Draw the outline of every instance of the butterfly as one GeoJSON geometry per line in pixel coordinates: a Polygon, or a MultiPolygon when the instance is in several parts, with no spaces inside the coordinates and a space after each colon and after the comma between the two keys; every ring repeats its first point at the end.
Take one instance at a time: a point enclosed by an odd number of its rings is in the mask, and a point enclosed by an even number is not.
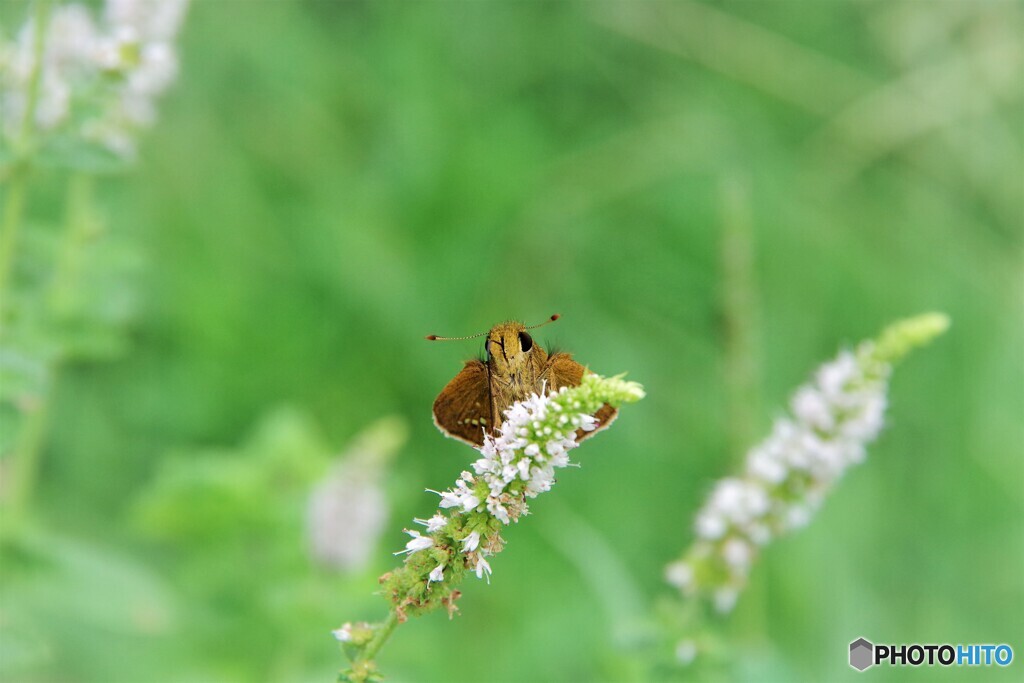
{"type": "MultiPolygon", "coordinates": [[[[528,327],[514,320],[497,324],[487,332],[485,346],[486,358],[467,361],[462,369],[443,389],[433,404],[434,424],[448,436],[476,446],[483,445],[485,434],[496,435],[502,423],[505,411],[514,403],[528,398],[531,394],[552,393],[563,387],[573,387],[580,384],[586,369],[565,352],[549,353],[534,341],[528,331],[557,320],[560,316],[554,315],[545,323],[528,327]]],[[[617,416],[617,409],[605,403],[595,414],[599,427],[593,431],[577,430],[577,440],[586,438],[610,424],[617,416]]],[[[427,336],[428,340],[455,340],[479,337],[484,333],[464,337],[449,337],[427,336]]]]}

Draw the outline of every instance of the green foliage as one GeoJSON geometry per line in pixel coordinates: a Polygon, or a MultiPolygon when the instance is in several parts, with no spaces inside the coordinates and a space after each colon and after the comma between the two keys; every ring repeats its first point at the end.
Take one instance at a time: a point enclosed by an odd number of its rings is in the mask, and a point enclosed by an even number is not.
{"type": "MultiPolygon", "coordinates": [[[[430,422],[430,403],[477,343],[427,344],[424,333],[474,333],[504,319],[564,315],[542,334],[598,373],[623,368],[644,381],[650,397],[579,454],[584,476],[566,476],[526,521],[503,532],[510,545],[491,584],[465,582],[459,617],[416,620],[397,630],[379,665],[394,680],[641,680],[644,670],[622,654],[620,598],[632,581],[644,604],[666,591],[661,570],[692,538],[691,519],[713,482],[731,470],[749,443],[734,432],[761,436],[812,364],[890,320],[921,310],[943,310],[956,322],[944,340],[895,373],[888,427],[866,466],[853,471],[808,529],[766,552],[721,638],[715,669],[690,671],[693,680],[841,680],[849,674],[844,647],[855,636],[932,642],[1014,638],[1024,611],[1021,518],[1024,471],[1024,319],[1021,312],[1021,10],[1011,2],[906,2],[881,3],[393,2],[194,3],[181,37],[181,73],[131,171],[96,178],[90,205],[101,237],[87,239],[71,312],[53,315],[45,302],[67,226],[69,176],[52,164],[34,166],[10,286],[0,364],[0,499],[12,495],[12,449],[37,398],[49,404],[31,508],[16,539],[5,508],[0,563],[0,679],[21,681],[322,681],[334,678],[342,658],[330,633],[343,620],[380,618],[377,578],[406,540],[397,523],[381,542],[378,565],[348,578],[318,570],[306,556],[301,501],[333,450],[381,415],[400,414],[412,431],[387,483],[397,521],[421,514],[431,497],[421,489],[454,479],[465,464],[465,447],[443,438],[430,422]],[[722,236],[733,228],[748,237],[747,297],[735,296],[735,259],[723,258],[722,236]],[[560,504],[590,530],[561,537],[545,523],[560,504]],[[283,403],[305,417],[273,417],[283,403]]],[[[4,32],[21,24],[27,2],[0,6],[4,32]]],[[[1,176],[0,210],[11,206],[13,186],[1,176]]],[[[922,672],[893,670],[891,680],[917,680],[922,672]]]]}
{"type": "Polygon", "coordinates": [[[238,449],[180,453],[164,459],[149,485],[140,492],[133,515],[137,529],[146,537],[159,541],[165,564],[187,593],[195,631],[188,637],[218,666],[258,680],[293,674],[324,660],[331,649],[327,640],[317,649],[300,624],[310,623],[331,624],[337,617],[338,601],[324,598],[339,589],[337,577],[315,568],[308,554],[306,520],[309,493],[313,483],[323,476],[332,460],[324,439],[306,416],[292,409],[281,409],[268,415],[238,449]],[[263,644],[254,652],[254,642],[263,644]]]}
{"type": "Polygon", "coordinates": [[[193,544],[221,544],[227,541],[241,543],[240,553],[248,543],[275,537],[275,523],[282,521],[280,508],[291,508],[293,514],[303,506],[311,483],[324,472],[329,461],[329,450],[306,418],[292,410],[283,410],[272,414],[258,425],[254,434],[236,450],[187,453],[169,457],[162,462],[151,483],[141,494],[136,514],[141,529],[149,535],[171,542],[187,541],[193,544]],[[231,529],[247,531],[243,536],[232,539],[231,529]]]}
{"type": "Polygon", "coordinates": [[[101,680],[121,680],[152,675],[153,667],[159,665],[166,654],[159,642],[182,627],[173,590],[162,577],[138,558],[129,557],[99,539],[82,540],[39,530],[5,542],[0,570],[0,599],[4,616],[0,676],[5,680],[34,680],[74,671],[74,677],[101,680]],[[96,645],[102,633],[102,648],[96,645]]]}

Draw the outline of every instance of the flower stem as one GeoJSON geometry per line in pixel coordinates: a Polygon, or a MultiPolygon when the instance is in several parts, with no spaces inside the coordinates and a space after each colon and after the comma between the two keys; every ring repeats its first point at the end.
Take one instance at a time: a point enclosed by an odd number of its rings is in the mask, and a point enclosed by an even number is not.
{"type": "Polygon", "coordinates": [[[4,532],[16,535],[24,520],[35,484],[39,467],[39,457],[48,419],[53,376],[48,373],[45,386],[37,401],[24,409],[28,416],[22,425],[12,456],[12,485],[5,517],[4,532]]]}
{"type": "Polygon", "coordinates": [[[396,610],[391,610],[388,616],[376,633],[374,637],[367,646],[361,659],[370,660],[374,658],[391,635],[399,623],[396,610]]]}
{"type": "Polygon", "coordinates": [[[760,371],[757,347],[759,332],[758,300],[754,261],[753,224],[750,207],[749,191],[742,177],[735,174],[720,181],[721,238],[720,251],[722,292],[721,296],[722,316],[724,324],[724,374],[729,422],[730,456],[739,460],[754,439],[760,408],[760,371]]]}
{"type": "Polygon", "coordinates": [[[25,109],[18,136],[15,142],[15,157],[10,174],[10,186],[4,208],[2,228],[0,232],[0,306],[5,299],[6,286],[17,246],[17,241],[27,193],[27,178],[30,166],[29,161],[34,148],[35,117],[41,81],[45,39],[49,13],[50,0],[35,0],[33,16],[33,61],[29,75],[25,109]]]}
{"type": "MultiPolygon", "coordinates": [[[[12,486],[6,518],[7,531],[17,533],[29,509],[36,483],[49,415],[63,353],[59,350],[45,360],[45,383],[37,398],[24,408],[26,416],[12,454],[12,486]]],[[[49,288],[47,326],[59,325],[61,319],[67,312],[77,284],[82,249],[92,225],[92,177],[79,173],[69,180],[66,204],[67,208],[66,223],[58,258],[49,288]]]]}
{"type": "Polygon", "coordinates": [[[51,320],[58,323],[68,314],[73,303],[80,273],[84,247],[89,237],[97,229],[93,206],[94,177],[80,172],[73,174],[68,183],[66,199],[66,225],[62,237],[58,259],[49,288],[47,304],[51,320]]]}
{"type": "MultiPolygon", "coordinates": [[[[737,171],[722,179],[719,186],[721,219],[722,308],[724,327],[724,376],[728,413],[729,457],[737,462],[741,461],[750,445],[755,439],[761,406],[761,372],[758,352],[759,322],[758,295],[755,266],[754,223],[748,184],[737,171]]],[[[767,633],[768,594],[761,581],[755,581],[748,591],[747,606],[744,612],[751,633],[767,633]]]]}
{"type": "Polygon", "coordinates": [[[27,183],[26,174],[22,169],[22,163],[14,169],[10,183],[10,187],[6,194],[4,204],[2,228],[0,228],[0,306],[4,305],[6,298],[6,285],[17,243],[18,234],[22,218],[27,191],[27,183]]]}
{"type": "Polygon", "coordinates": [[[397,611],[392,609],[383,623],[376,629],[372,638],[367,644],[358,658],[353,662],[350,680],[356,683],[366,681],[376,668],[373,660],[399,624],[397,611]]]}

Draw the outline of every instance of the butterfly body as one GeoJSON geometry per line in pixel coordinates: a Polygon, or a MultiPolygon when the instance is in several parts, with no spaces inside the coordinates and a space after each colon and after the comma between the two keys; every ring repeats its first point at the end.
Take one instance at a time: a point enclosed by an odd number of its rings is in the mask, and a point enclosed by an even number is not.
{"type": "MultiPolygon", "coordinates": [[[[527,399],[530,395],[556,391],[562,387],[578,386],[586,369],[574,360],[570,354],[561,352],[550,354],[534,341],[523,324],[510,321],[496,325],[488,332],[485,346],[486,360],[470,360],[441,392],[433,406],[434,422],[443,433],[476,446],[482,445],[485,434],[495,434],[500,427],[506,410],[516,402],[527,399]]],[[[602,428],[610,423],[617,411],[606,404],[596,415],[602,428]]],[[[593,432],[578,432],[578,438],[589,436],[593,432]]]]}

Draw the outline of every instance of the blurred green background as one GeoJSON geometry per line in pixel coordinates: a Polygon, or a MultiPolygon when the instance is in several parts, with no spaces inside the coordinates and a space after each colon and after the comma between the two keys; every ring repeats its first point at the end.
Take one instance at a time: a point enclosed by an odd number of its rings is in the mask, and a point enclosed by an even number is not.
{"type": "MultiPolygon", "coordinates": [[[[433,428],[430,403],[479,343],[430,344],[424,334],[470,335],[507,318],[538,322],[557,311],[564,319],[540,333],[604,375],[627,371],[649,394],[577,455],[578,462],[507,536],[491,585],[470,580],[454,621],[438,613],[402,625],[378,661],[392,681],[611,681],[635,679],[632,627],[668,589],[661,571],[691,539],[691,520],[714,480],[728,473],[783,409],[790,391],[840,346],[872,335],[893,319],[932,309],[951,315],[952,331],[908,360],[893,378],[889,424],[865,465],[850,472],[809,528],[768,547],[734,613],[723,625],[727,664],[700,676],[732,680],[854,680],[846,645],[860,635],[876,642],[1008,642],[1024,657],[1024,328],[1022,322],[1024,18],[1017,2],[210,2],[193,3],[181,40],[181,74],[133,170],[99,180],[97,192],[112,243],[124,245],[134,264],[117,291],[133,312],[107,355],[63,366],[42,456],[31,540],[5,554],[0,609],[0,677],[10,681],[328,681],[345,662],[329,632],[344,621],[385,616],[375,577],[394,566],[410,518],[429,516],[437,499],[422,490],[449,486],[474,455],[433,428]],[[308,559],[303,511],[311,482],[360,430],[385,414],[405,417],[411,431],[386,480],[392,515],[369,567],[355,574],[330,573],[308,559]]],[[[888,670],[885,680],[1020,680],[1020,661],[1005,670],[888,670]]],[[[36,176],[31,212],[56,216],[63,175],[36,176]]],[[[24,16],[25,2],[4,6],[5,27],[24,16]]]]}

